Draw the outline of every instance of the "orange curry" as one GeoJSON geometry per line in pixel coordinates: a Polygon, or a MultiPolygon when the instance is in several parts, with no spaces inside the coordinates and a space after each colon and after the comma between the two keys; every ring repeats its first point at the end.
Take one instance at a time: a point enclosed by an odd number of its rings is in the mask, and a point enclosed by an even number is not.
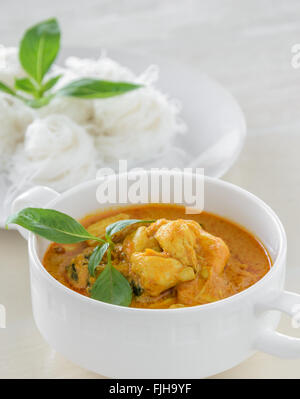
{"type": "MultiPolygon", "coordinates": [[[[132,219],[155,220],[152,224],[135,224],[127,227],[113,238],[115,245],[112,254],[112,265],[122,273],[132,286],[133,298],[130,307],[149,308],[174,308],[198,305],[216,301],[235,294],[251,286],[265,275],[271,267],[271,259],[263,245],[252,235],[241,227],[218,216],[204,212],[196,215],[186,215],[184,207],[176,205],[149,204],[145,205],[116,208],[86,216],[80,222],[94,236],[103,237],[107,226],[119,220],[132,219]]],[[[61,244],[53,243],[48,247],[43,263],[48,272],[64,285],[83,295],[90,296],[91,287],[106,265],[105,255],[97,267],[95,276],[91,277],[88,272],[89,257],[97,243],[92,240],[73,244],[61,244]]]]}

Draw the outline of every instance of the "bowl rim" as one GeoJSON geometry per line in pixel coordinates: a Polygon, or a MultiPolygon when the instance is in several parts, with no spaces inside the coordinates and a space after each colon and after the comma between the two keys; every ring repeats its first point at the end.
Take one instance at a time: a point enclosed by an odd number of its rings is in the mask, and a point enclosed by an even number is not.
{"type": "MultiPolygon", "coordinates": [[[[182,308],[166,309],[158,309],[134,308],[111,304],[95,300],[74,291],[61,283],[52,276],[45,268],[39,258],[37,251],[37,234],[30,232],[28,239],[28,246],[29,256],[33,261],[36,268],[46,280],[56,288],[75,299],[86,303],[93,307],[102,308],[113,311],[155,314],[180,314],[190,312],[195,312],[204,311],[232,303],[252,293],[260,288],[266,281],[270,280],[278,268],[283,262],[286,256],[287,242],[286,234],[283,226],[279,218],[270,206],[255,195],[237,185],[212,177],[204,176],[205,181],[224,187],[227,187],[246,196],[264,209],[265,212],[275,221],[277,228],[277,233],[279,236],[279,248],[277,252],[276,258],[270,270],[259,280],[256,283],[244,290],[226,298],[210,303],[182,308]]],[[[54,205],[65,195],[69,195],[75,192],[81,191],[99,182],[96,178],[77,185],[61,194],[56,198],[47,204],[50,208],[54,205]]]]}

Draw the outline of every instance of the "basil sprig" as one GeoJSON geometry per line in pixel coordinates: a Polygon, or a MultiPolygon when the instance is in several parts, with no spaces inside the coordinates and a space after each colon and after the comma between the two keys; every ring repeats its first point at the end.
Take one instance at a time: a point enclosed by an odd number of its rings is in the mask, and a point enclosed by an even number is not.
{"type": "Polygon", "coordinates": [[[106,98],[120,95],[140,87],[142,85],[125,82],[115,82],[89,78],[78,79],[70,83],[56,91],[52,90],[63,75],[62,74],[46,79],[46,75],[56,59],[60,49],[60,39],[61,35],[59,25],[56,19],[52,18],[37,24],[26,31],[21,40],[19,48],[19,59],[21,65],[28,76],[21,78],[16,78],[14,87],[9,87],[0,81],[0,91],[7,93],[20,99],[27,105],[33,108],[39,108],[48,104],[51,100],[57,96],[70,96],[85,99],[106,98]]]}
{"type": "Polygon", "coordinates": [[[75,97],[86,99],[105,98],[116,96],[140,87],[142,85],[123,82],[115,82],[109,81],[99,80],[88,78],[84,78],[79,80],[76,80],[63,87],[56,92],[56,95],[70,96],[75,97]]]}
{"type": "Polygon", "coordinates": [[[106,228],[105,239],[97,237],[91,234],[77,221],[70,216],[61,212],[52,209],[38,208],[24,208],[24,209],[8,218],[6,222],[6,227],[10,224],[16,224],[34,233],[51,241],[65,244],[76,243],[88,240],[94,240],[102,243],[95,247],[89,259],[88,268],[89,274],[94,277],[96,268],[102,260],[106,252],[107,256],[107,263],[104,269],[97,278],[91,289],[91,297],[97,300],[113,304],[124,306],[129,306],[132,299],[132,289],[126,278],[112,265],[111,254],[114,246],[113,239],[113,235],[122,230],[128,226],[138,223],[150,223],[154,220],[145,220],[133,219],[117,221],[106,228]]]}
{"type": "Polygon", "coordinates": [[[16,214],[12,215],[7,219],[6,224],[16,224],[41,236],[51,241],[67,244],[72,243],[76,243],[91,239],[99,239],[90,234],[81,224],[71,217],[58,211],[52,209],[36,208],[25,208],[16,214]]]}
{"type": "Polygon", "coordinates": [[[132,288],[127,280],[116,268],[112,266],[111,257],[111,248],[109,247],[107,251],[107,264],[102,272],[93,285],[91,291],[91,297],[100,301],[114,304],[124,306],[129,306],[131,302],[132,298],[132,288]]]}
{"type": "Polygon", "coordinates": [[[0,80],[0,91],[2,91],[6,93],[14,96],[16,95],[15,91],[2,82],[0,80]]]}
{"type": "Polygon", "coordinates": [[[42,81],[45,75],[53,63],[57,56],[60,48],[60,29],[56,19],[52,18],[27,29],[20,43],[19,54],[19,59],[23,68],[28,74],[38,88],[42,87],[42,81]]]}
{"type": "Polygon", "coordinates": [[[93,251],[89,259],[88,267],[89,273],[92,276],[94,276],[96,267],[98,266],[102,259],[105,253],[108,249],[110,245],[108,242],[107,242],[102,245],[97,246],[93,251]]]}
{"type": "Polygon", "coordinates": [[[106,227],[106,237],[111,237],[118,232],[131,225],[138,223],[151,223],[154,221],[152,220],[146,220],[134,219],[130,219],[128,220],[122,220],[115,222],[110,225],[106,227]]]}

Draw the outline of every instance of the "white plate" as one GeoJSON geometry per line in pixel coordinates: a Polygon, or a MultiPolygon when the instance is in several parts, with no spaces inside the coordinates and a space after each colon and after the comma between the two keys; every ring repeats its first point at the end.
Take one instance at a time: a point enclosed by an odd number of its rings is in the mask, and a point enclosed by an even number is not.
{"type": "MultiPolygon", "coordinates": [[[[160,74],[158,86],[162,91],[179,100],[182,106],[182,117],[188,127],[188,132],[175,140],[175,146],[183,150],[183,152],[172,153],[169,160],[155,160],[155,166],[204,168],[205,175],[216,177],[221,177],[235,162],[243,145],[246,133],[246,127],[244,115],[239,105],[230,93],[215,81],[202,73],[197,69],[178,61],[173,61],[152,55],[114,50],[108,52],[108,56],[127,66],[137,73],[141,73],[151,64],[159,64],[160,74]]],[[[9,204],[4,207],[4,199],[9,186],[4,177],[0,175],[0,227],[4,228],[4,223],[10,211],[9,204]]],[[[97,57],[100,52],[87,49],[66,50],[61,58],[71,55],[75,55],[79,57],[97,57]]]]}

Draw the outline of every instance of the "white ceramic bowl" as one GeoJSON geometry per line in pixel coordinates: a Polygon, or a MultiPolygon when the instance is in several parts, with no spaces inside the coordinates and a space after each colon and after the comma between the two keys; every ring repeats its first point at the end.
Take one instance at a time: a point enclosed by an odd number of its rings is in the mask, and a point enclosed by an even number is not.
{"type": "MultiPolygon", "coordinates": [[[[275,213],[262,201],[245,190],[226,182],[210,178],[205,178],[205,210],[227,218],[240,224],[259,237],[270,253],[274,262],[272,269],[260,281],[241,293],[214,303],[189,308],[160,310],[126,308],[99,302],[83,296],[67,288],[55,280],[43,267],[41,261],[48,242],[30,233],[28,239],[33,313],[38,328],[45,339],[53,348],[80,366],[109,377],[128,378],[192,378],[205,377],[221,372],[238,364],[258,350],[282,357],[300,357],[300,340],[283,335],[275,331],[281,314],[270,310],[278,310],[294,316],[299,309],[300,299],[299,295],[283,291],[286,256],[286,236],[282,225],[275,213]]],[[[13,205],[15,211],[29,205],[53,208],[67,213],[77,219],[100,208],[95,195],[99,181],[91,181],[76,187],[60,195],[47,188],[35,188],[18,198],[13,205]]]]}

